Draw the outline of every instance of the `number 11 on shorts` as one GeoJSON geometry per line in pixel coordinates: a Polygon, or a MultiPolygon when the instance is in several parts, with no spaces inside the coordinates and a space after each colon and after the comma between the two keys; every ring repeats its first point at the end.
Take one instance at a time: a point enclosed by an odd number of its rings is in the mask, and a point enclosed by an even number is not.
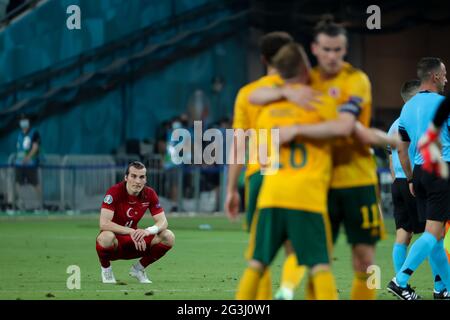
{"type": "Polygon", "coordinates": [[[379,217],[378,208],[376,204],[372,204],[370,207],[370,212],[369,214],[369,208],[368,206],[364,206],[360,208],[362,215],[363,221],[361,227],[364,229],[368,229],[376,227],[378,227],[380,223],[379,221],[379,217]],[[370,219],[370,213],[372,217],[372,222],[370,219]]]}

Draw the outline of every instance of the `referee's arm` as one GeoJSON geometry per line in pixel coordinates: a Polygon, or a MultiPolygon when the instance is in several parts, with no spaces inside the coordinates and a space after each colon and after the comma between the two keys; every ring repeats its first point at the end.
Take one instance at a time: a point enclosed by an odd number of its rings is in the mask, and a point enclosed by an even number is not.
{"type": "Polygon", "coordinates": [[[399,127],[399,132],[401,139],[401,141],[398,146],[398,154],[400,162],[407,179],[408,183],[412,183],[412,170],[411,163],[409,157],[408,151],[410,144],[410,138],[405,128],[400,126],[399,127]]]}
{"type": "Polygon", "coordinates": [[[448,118],[450,113],[450,93],[443,101],[440,105],[433,119],[433,124],[434,124],[436,128],[441,128],[444,123],[448,118]]]}

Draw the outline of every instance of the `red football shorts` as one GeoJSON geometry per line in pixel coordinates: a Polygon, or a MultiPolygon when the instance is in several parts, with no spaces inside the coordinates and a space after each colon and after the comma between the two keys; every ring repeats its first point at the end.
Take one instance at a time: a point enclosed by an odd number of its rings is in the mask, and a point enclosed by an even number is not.
{"type": "Polygon", "coordinates": [[[134,259],[148,255],[150,249],[150,245],[155,235],[152,235],[144,237],[147,247],[145,251],[139,251],[137,250],[133,241],[130,235],[123,235],[115,234],[118,241],[118,245],[117,249],[111,260],[118,260],[123,259],[127,260],[130,259],[134,259]]]}

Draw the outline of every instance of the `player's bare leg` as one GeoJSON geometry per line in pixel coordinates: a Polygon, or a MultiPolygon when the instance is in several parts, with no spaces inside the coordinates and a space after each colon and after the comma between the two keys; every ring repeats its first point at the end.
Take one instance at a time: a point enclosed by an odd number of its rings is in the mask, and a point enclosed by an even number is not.
{"type": "Polygon", "coordinates": [[[398,243],[409,245],[413,235],[412,236],[412,232],[409,232],[403,229],[404,228],[400,228],[396,230],[396,240],[394,240],[398,243]]]}
{"type": "Polygon", "coordinates": [[[112,284],[116,283],[116,281],[112,269],[110,262],[111,257],[116,250],[118,245],[118,241],[113,232],[109,231],[102,231],[98,236],[96,242],[96,248],[99,258],[101,265],[101,270],[102,268],[101,274],[103,283],[108,283],[112,284]]]}
{"type": "Polygon", "coordinates": [[[352,247],[352,258],[353,268],[355,273],[352,285],[351,300],[375,300],[376,296],[376,290],[372,289],[367,286],[367,280],[370,276],[367,272],[369,266],[373,265],[374,261],[375,253],[375,246],[366,244],[357,244],[352,247]]]}
{"type": "MultiPolygon", "coordinates": [[[[147,276],[145,269],[148,266],[158,260],[163,256],[172,248],[175,242],[175,236],[173,232],[167,229],[156,235],[155,235],[149,244],[142,258],[138,262],[131,266],[130,273],[129,271],[130,276],[137,278],[140,283],[153,283],[147,276]]],[[[147,237],[146,242],[151,237],[147,237]]]]}

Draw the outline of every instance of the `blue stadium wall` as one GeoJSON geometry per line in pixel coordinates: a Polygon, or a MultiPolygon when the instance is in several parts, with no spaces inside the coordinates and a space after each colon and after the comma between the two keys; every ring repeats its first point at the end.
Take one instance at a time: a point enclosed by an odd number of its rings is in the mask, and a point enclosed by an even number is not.
{"type": "MultiPolygon", "coordinates": [[[[239,32],[216,44],[192,56],[181,58],[159,70],[155,71],[99,97],[83,102],[63,113],[43,118],[35,124],[42,136],[42,147],[45,153],[70,154],[105,154],[117,149],[127,139],[153,139],[157,125],[161,122],[185,111],[189,97],[195,89],[200,88],[206,92],[211,102],[210,113],[210,120],[216,120],[223,116],[231,116],[235,96],[238,90],[247,80],[246,52],[247,32],[239,32]],[[226,83],[220,95],[214,95],[211,88],[211,81],[214,76],[221,76],[226,83]]],[[[174,13],[180,13],[202,5],[208,1],[195,0],[175,1],[103,0],[101,1],[81,0],[51,0],[36,8],[29,14],[13,23],[0,34],[0,63],[3,71],[0,75],[0,86],[8,84],[30,74],[43,70],[68,59],[75,58],[81,54],[128,35],[174,13]],[[74,3],[81,7],[82,30],[67,30],[66,25],[66,8],[74,3]]],[[[0,161],[16,149],[14,148],[18,129],[0,138],[0,161]]],[[[16,93],[16,98],[34,97],[39,88],[29,92],[23,90],[16,93]]],[[[0,111],[11,106],[12,96],[0,101],[0,111]]],[[[56,85],[72,75],[68,74],[53,80],[52,85],[56,85]]],[[[100,68],[94,64],[84,66],[93,70],[100,68]]],[[[181,30],[172,30],[170,34],[175,35],[181,30]]]]}

